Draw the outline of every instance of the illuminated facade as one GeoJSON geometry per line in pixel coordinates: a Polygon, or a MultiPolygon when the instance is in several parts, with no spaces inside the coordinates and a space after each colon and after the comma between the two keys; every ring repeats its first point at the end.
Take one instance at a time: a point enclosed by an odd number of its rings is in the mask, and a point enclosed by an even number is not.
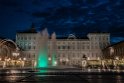
{"type": "Polygon", "coordinates": [[[123,41],[116,43],[107,47],[104,49],[103,48],[103,52],[105,59],[114,59],[112,60],[119,59],[124,59],[124,41],[123,41]]]}
{"type": "Polygon", "coordinates": [[[18,32],[16,35],[16,43],[22,48],[24,55],[27,59],[28,60],[33,62],[38,60],[39,56],[39,53],[42,51],[46,51],[41,53],[41,54],[45,55],[47,60],[47,65],[50,64],[54,66],[54,65],[59,64],[66,65],[66,64],[70,65],[77,64],[81,61],[83,56],[84,56],[89,60],[96,60],[101,59],[103,54],[102,53],[102,49],[109,45],[110,43],[110,34],[108,33],[89,33],[87,36],[87,38],[77,38],[75,35],[71,34],[67,37],[56,37],[56,35],[54,32],[50,37],[47,31],[47,29],[45,29],[41,32],[36,32],[36,31],[33,27],[29,30],[24,32],[18,32]]]}

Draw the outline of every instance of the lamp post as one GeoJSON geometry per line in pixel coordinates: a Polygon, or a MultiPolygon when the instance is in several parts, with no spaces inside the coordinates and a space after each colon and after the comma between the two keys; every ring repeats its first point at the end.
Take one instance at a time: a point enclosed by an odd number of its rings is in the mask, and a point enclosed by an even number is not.
{"type": "Polygon", "coordinates": [[[114,58],[113,54],[114,56],[114,48],[112,47],[110,47],[110,56],[112,63],[111,62],[112,66],[115,66],[115,61],[113,60],[114,58]]]}
{"type": "Polygon", "coordinates": [[[83,55],[82,60],[82,68],[86,68],[87,64],[87,59],[86,55],[83,55]]]}
{"type": "Polygon", "coordinates": [[[66,59],[66,65],[70,64],[69,63],[69,59],[67,57],[66,59]]]}
{"type": "Polygon", "coordinates": [[[23,58],[23,67],[25,67],[25,64],[26,58],[23,58]]]}
{"type": "Polygon", "coordinates": [[[17,52],[13,52],[12,54],[15,60],[14,59],[14,64],[16,67],[17,58],[20,54],[16,51],[17,52]]]}
{"type": "Polygon", "coordinates": [[[118,66],[119,57],[116,56],[115,59],[115,63],[114,61],[115,67],[116,69],[118,66]]]}
{"type": "Polygon", "coordinates": [[[57,66],[57,61],[54,62],[55,66],[57,66]]]}
{"type": "Polygon", "coordinates": [[[0,56],[0,67],[1,65],[1,60],[2,60],[0,56]]]}

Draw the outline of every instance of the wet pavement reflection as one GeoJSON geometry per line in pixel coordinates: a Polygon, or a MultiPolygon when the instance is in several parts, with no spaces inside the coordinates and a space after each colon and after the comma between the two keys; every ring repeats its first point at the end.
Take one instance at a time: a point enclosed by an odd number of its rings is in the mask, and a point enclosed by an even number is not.
{"type": "Polygon", "coordinates": [[[63,70],[55,70],[47,69],[49,70],[43,69],[44,70],[38,69],[33,70],[31,69],[1,69],[0,72],[0,82],[21,82],[25,83],[29,82],[44,83],[110,83],[108,82],[115,83],[124,83],[124,74],[118,73],[120,74],[116,74],[112,72],[105,73],[105,72],[100,74],[100,73],[97,72],[93,73],[86,72],[82,72],[78,70],[77,69],[77,73],[75,69],[74,68],[74,72],[72,68],[72,70],[68,69],[66,71],[62,69],[63,70]]]}

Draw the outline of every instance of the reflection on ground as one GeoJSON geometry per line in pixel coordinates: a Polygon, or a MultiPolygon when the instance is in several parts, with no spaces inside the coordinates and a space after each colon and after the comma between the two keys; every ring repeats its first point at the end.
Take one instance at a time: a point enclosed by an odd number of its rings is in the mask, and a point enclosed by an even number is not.
{"type": "Polygon", "coordinates": [[[71,68],[62,68],[64,69],[58,68],[46,68],[36,69],[32,69],[28,68],[30,69],[0,69],[0,82],[24,82],[22,83],[29,82],[33,82],[40,83],[38,82],[42,83],[40,82],[47,83],[110,83],[108,82],[115,83],[124,83],[124,72],[122,71],[118,72],[114,70],[113,71],[103,70],[95,69],[91,69],[90,71],[87,69],[85,69],[81,70],[83,69],[71,68]]]}

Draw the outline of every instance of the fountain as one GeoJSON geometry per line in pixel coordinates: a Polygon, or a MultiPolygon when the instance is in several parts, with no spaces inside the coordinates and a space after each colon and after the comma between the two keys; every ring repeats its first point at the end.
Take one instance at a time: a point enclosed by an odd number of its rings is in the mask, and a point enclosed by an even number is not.
{"type": "Polygon", "coordinates": [[[37,66],[35,67],[39,68],[51,66],[56,66],[57,65],[56,58],[56,35],[54,32],[51,37],[51,43],[50,41],[51,47],[50,48],[52,49],[48,50],[48,45],[47,47],[48,43],[48,34],[47,29],[45,29],[41,32],[40,36],[41,38],[42,39],[38,40],[40,47],[39,53],[37,59],[37,66]],[[49,55],[49,60],[48,57],[48,53],[49,55]]]}
{"type": "Polygon", "coordinates": [[[51,55],[52,59],[52,66],[56,66],[57,65],[56,58],[56,36],[55,32],[54,32],[51,37],[52,37],[52,57],[51,55]]]}
{"type": "Polygon", "coordinates": [[[56,66],[57,65],[55,55],[56,57],[56,53],[53,52],[52,57],[52,66],[56,66]]]}
{"type": "Polygon", "coordinates": [[[41,49],[41,51],[39,53],[37,62],[37,66],[38,68],[41,67],[47,67],[48,65],[48,59],[47,52],[47,48],[45,49],[41,49]]]}
{"type": "Polygon", "coordinates": [[[47,47],[48,39],[48,34],[47,29],[45,29],[41,32],[40,37],[41,37],[40,41],[38,41],[40,46],[39,53],[37,59],[37,65],[36,66],[37,68],[48,67],[48,45],[47,47]]]}

